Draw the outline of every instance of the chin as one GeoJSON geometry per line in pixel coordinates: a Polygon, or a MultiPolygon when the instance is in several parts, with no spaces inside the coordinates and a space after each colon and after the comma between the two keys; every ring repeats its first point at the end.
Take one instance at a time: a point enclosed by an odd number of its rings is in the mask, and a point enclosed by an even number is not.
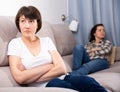
{"type": "Polygon", "coordinates": [[[26,35],[23,35],[27,37],[31,35],[29,34],[25,34],[26,35]]]}

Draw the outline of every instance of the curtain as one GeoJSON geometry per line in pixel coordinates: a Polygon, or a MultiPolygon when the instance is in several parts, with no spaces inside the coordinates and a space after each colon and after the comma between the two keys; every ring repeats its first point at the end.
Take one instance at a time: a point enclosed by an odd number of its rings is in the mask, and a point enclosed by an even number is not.
{"type": "Polygon", "coordinates": [[[120,10],[119,12],[120,8],[120,0],[68,0],[68,10],[69,22],[72,21],[73,18],[77,19],[77,20],[79,23],[78,27],[78,31],[77,32],[73,32],[77,44],[83,44],[83,45],[87,43],[88,41],[89,34],[91,29],[94,25],[99,23],[103,23],[105,27],[106,36],[105,38],[111,41],[113,45],[118,46],[120,46],[120,36],[119,38],[120,32],[120,10]]]}

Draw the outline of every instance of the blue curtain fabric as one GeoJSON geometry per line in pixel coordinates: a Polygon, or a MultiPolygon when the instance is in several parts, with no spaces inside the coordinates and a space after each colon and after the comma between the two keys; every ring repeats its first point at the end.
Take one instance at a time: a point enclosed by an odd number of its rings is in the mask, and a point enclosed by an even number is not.
{"type": "Polygon", "coordinates": [[[68,10],[69,22],[74,18],[78,20],[79,23],[78,30],[77,32],[73,32],[74,36],[76,40],[77,44],[83,44],[83,45],[87,43],[88,41],[89,34],[90,30],[95,24],[102,23],[104,24],[106,33],[106,39],[110,40],[113,44],[113,45],[118,46],[120,46],[120,0],[68,0],[68,10]]]}

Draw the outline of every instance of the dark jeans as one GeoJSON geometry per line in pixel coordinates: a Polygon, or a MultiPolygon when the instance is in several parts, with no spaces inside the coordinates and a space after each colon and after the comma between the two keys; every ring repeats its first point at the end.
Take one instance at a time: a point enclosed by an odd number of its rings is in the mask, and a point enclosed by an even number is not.
{"type": "Polygon", "coordinates": [[[88,76],[85,75],[81,76],[74,76],[66,75],[65,79],[63,80],[57,78],[50,81],[46,86],[47,87],[56,87],[67,88],[79,91],[80,92],[107,92],[104,87],[100,86],[98,82],[92,78],[88,76]]]}
{"type": "Polygon", "coordinates": [[[73,72],[69,73],[74,76],[85,75],[99,71],[105,69],[109,67],[109,65],[106,59],[102,59],[98,58],[99,59],[90,60],[83,46],[84,45],[76,45],[73,51],[73,72]]]}

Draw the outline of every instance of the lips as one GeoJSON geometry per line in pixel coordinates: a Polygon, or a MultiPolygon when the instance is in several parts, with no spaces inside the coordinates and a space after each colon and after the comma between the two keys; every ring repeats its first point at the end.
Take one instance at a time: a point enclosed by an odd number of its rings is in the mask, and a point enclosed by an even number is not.
{"type": "Polygon", "coordinates": [[[30,30],[26,30],[23,32],[28,32],[26,33],[32,32],[30,30]]]}

